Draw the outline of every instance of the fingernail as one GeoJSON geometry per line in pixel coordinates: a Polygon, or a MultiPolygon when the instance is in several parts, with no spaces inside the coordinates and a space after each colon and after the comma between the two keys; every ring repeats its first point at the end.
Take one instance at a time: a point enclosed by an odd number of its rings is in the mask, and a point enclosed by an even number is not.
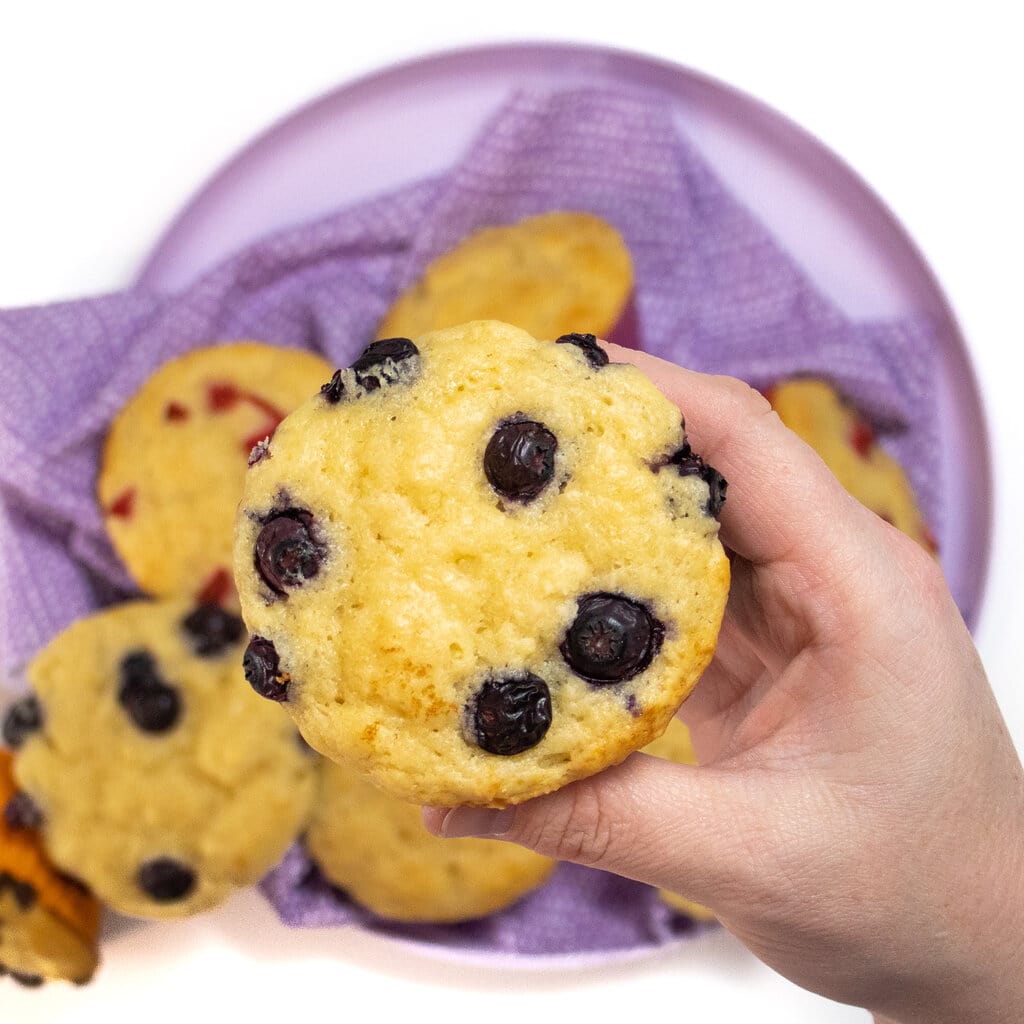
{"type": "Polygon", "coordinates": [[[450,809],[440,823],[440,834],[447,838],[472,837],[499,837],[505,835],[510,831],[514,818],[515,808],[498,809],[463,807],[450,809]]]}

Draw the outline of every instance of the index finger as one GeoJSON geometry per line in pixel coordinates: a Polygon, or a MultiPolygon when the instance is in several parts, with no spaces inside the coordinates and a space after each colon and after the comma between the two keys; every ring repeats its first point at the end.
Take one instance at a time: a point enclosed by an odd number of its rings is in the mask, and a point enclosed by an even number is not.
{"type": "Polygon", "coordinates": [[[723,542],[740,556],[760,566],[780,562],[822,563],[835,557],[837,532],[844,520],[857,522],[861,509],[809,446],[785,427],[766,399],[751,387],[735,378],[707,375],[687,370],[648,354],[608,343],[606,347],[612,360],[631,363],[647,375],[662,392],[681,409],[692,448],[722,473],[728,482],[728,495],[721,516],[723,542]]]}

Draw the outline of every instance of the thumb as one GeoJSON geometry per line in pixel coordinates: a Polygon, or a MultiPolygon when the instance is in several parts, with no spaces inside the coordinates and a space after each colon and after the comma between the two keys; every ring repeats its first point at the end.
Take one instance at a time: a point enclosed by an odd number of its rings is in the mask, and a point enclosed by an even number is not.
{"type": "Polygon", "coordinates": [[[424,808],[424,825],[435,835],[448,838],[471,836],[511,841],[547,856],[598,868],[683,894],[714,909],[721,900],[745,891],[757,875],[752,838],[764,827],[756,803],[748,794],[739,773],[708,767],[697,768],[637,753],[618,766],[522,804],[500,810],[470,807],[424,808]]]}

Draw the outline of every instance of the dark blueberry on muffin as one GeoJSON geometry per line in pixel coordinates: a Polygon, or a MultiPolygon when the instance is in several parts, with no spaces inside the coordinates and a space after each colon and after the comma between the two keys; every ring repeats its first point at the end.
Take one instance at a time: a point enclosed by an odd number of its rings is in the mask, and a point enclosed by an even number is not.
{"type": "Polygon", "coordinates": [[[270,589],[280,596],[286,596],[288,589],[300,586],[317,575],[324,556],[324,548],[313,538],[313,517],[310,512],[299,509],[286,509],[272,514],[264,523],[255,541],[254,562],[257,572],[270,589]]]}
{"type": "Polygon", "coordinates": [[[129,654],[122,660],[118,701],[129,717],[140,730],[149,733],[163,733],[173,728],[178,721],[181,711],[181,701],[178,692],[161,678],[152,655],[145,651],[136,651],[129,654]]]}
{"type": "Polygon", "coordinates": [[[42,728],[44,720],[41,704],[35,695],[26,695],[11,705],[4,717],[0,732],[5,743],[12,749],[18,749],[28,737],[42,728]]]}
{"type": "Polygon", "coordinates": [[[527,503],[535,499],[553,478],[555,455],[558,445],[556,436],[541,423],[525,419],[515,419],[498,426],[491,438],[484,453],[484,470],[490,484],[501,496],[520,503],[527,503]]]}
{"type": "Polygon", "coordinates": [[[670,465],[674,465],[680,476],[697,475],[709,486],[709,497],[704,511],[718,519],[726,499],[727,481],[718,471],[704,461],[702,457],[693,452],[688,442],[668,459],[670,465]]]}
{"type": "Polygon", "coordinates": [[[3,810],[3,817],[8,827],[14,830],[36,830],[43,824],[44,818],[42,811],[32,798],[26,792],[17,792],[8,801],[3,810]]]}
{"type": "Polygon", "coordinates": [[[472,723],[476,741],[481,748],[491,753],[505,756],[517,754],[534,746],[542,739],[551,724],[552,712],[549,688],[542,679],[529,671],[490,678],[485,681],[476,694],[472,704],[472,723]]]}
{"type": "Polygon", "coordinates": [[[159,857],[146,862],[138,869],[137,878],[139,887],[156,902],[163,903],[177,902],[186,898],[194,888],[196,880],[195,872],[188,866],[170,857],[159,857]]]}
{"type": "Polygon", "coordinates": [[[183,620],[182,625],[191,642],[196,654],[203,657],[211,657],[219,655],[239,641],[244,634],[244,625],[240,617],[214,604],[205,604],[199,606],[183,620]]]}
{"type": "Polygon", "coordinates": [[[243,658],[243,668],[246,679],[255,692],[265,698],[281,702],[287,700],[287,686],[290,676],[280,670],[280,661],[274,644],[264,637],[252,636],[243,658]]]}
{"type": "Polygon", "coordinates": [[[580,349],[594,369],[600,369],[608,364],[609,358],[606,351],[600,347],[595,336],[591,334],[569,333],[556,339],[556,344],[570,344],[580,349]]]}
{"type": "Polygon", "coordinates": [[[597,684],[618,683],[631,679],[647,667],[660,647],[664,634],[664,627],[643,605],[622,595],[606,593],[595,593],[579,598],[576,617],[560,646],[563,658],[577,675],[597,684]]]}
{"type": "Polygon", "coordinates": [[[329,404],[336,404],[340,401],[344,394],[344,384],[342,370],[336,370],[329,381],[321,387],[321,393],[329,404]]]}

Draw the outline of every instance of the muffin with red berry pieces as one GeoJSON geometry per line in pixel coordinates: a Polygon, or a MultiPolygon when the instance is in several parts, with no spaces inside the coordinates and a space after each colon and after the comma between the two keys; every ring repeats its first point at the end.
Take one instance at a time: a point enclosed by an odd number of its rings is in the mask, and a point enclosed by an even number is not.
{"type": "Polygon", "coordinates": [[[502,806],[526,800],[617,763],[663,731],[713,655],[728,590],[729,564],[717,534],[726,481],[689,448],[678,410],[632,365],[614,364],[594,337],[575,333],[550,343],[498,321],[478,321],[417,338],[377,341],[281,424],[265,457],[250,467],[236,525],[235,571],[244,619],[253,634],[245,657],[247,679],[265,697],[282,702],[311,746],[333,760],[348,764],[400,798],[423,803],[502,806]]]}
{"type": "Polygon", "coordinates": [[[812,378],[797,378],[777,384],[766,391],[766,396],[784,423],[814,449],[848,492],[862,503],[934,555],[938,552],[937,543],[918,506],[908,478],[899,463],[881,447],[870,424],[827,382],[812,378]]]}
{"type": "Polygon", "coordinates": [[[198,349],[165,364],[150,376],[115,418],[106,440],[96,489],[111,542],[142,591],[159,596],[187,596],[206,603],[231,603],[234,596],[230,568],[232,525],[248,459],[289,411],[316,392],[329,365],[313,353],[252,342],[237,342],[198,349]]]}
{"type": "Polygon", "coordinates": [[[80,620],[58,635],[28,666],[34,693],[11,707],[4,722],[4,736],[16,749],[14,773],[24,801],[29,801],[48,854],[58,867],[82,880],[104,903],[125,914],[156,918],[186,916],[215,906],[238,888],[255,882],[278,861],[305,824],[313,798],[315,762],[287,715],[254,695],[242,676],[241,659],[246,640],[241,619],[220,607],[171,600],[129,602],[80,620]]]}

